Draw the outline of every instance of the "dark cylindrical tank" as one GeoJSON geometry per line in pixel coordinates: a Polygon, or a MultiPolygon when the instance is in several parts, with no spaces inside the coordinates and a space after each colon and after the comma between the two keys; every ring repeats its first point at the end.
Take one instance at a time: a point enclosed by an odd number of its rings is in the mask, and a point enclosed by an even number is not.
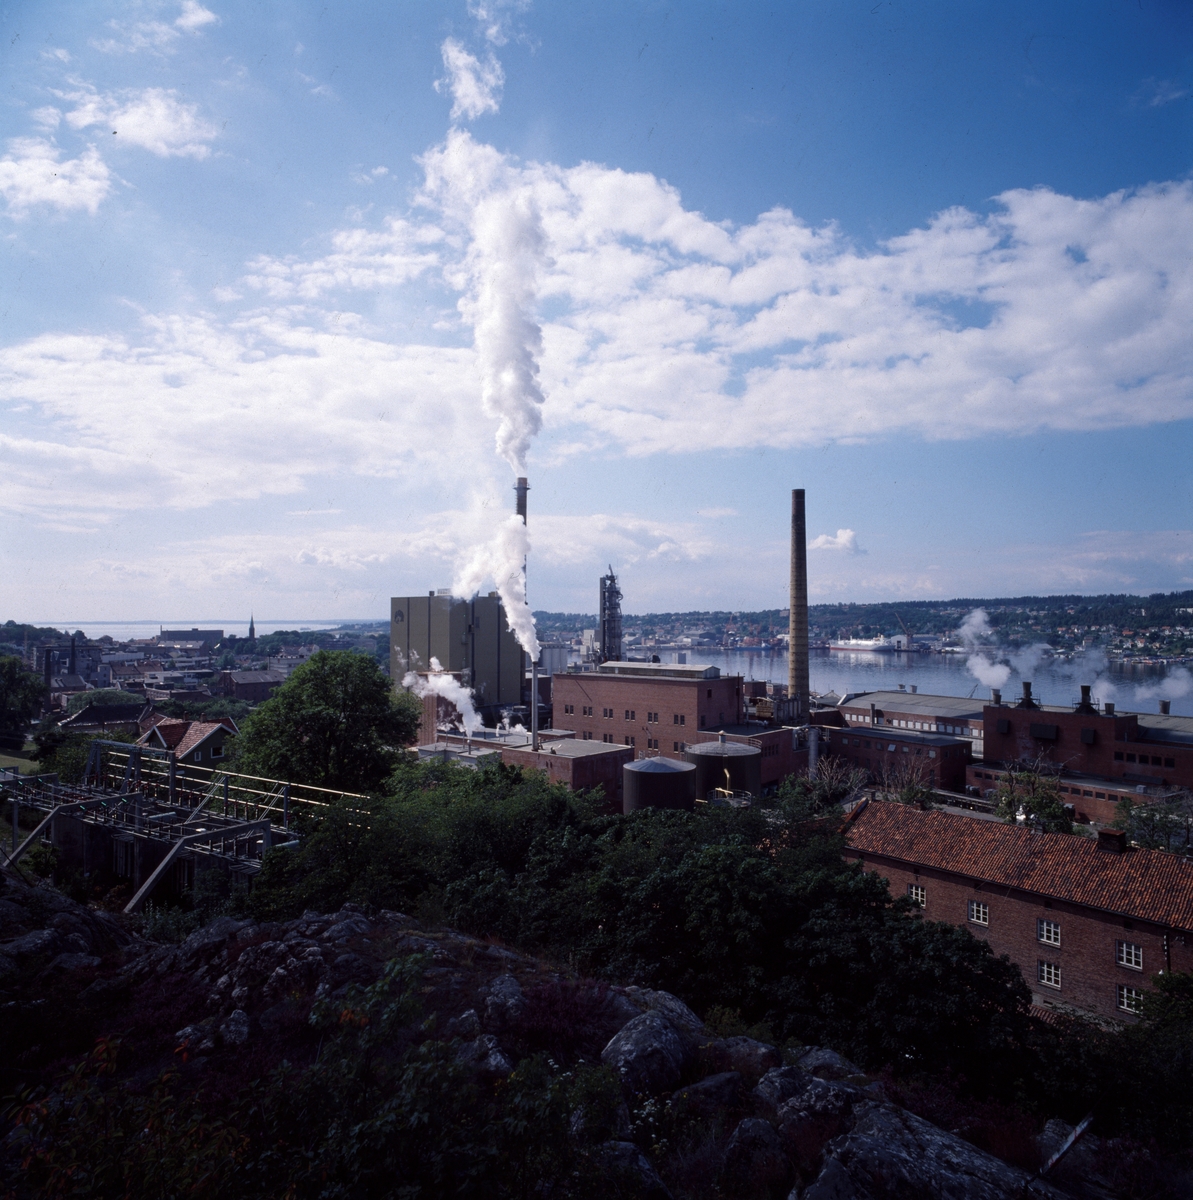
{"type": "Polygon", "coordinates": [[[690,812],[694,808],[697,768],[690,763],[659,757],[626,762],[623,767],[623,813],[627,814],[645,808],[681,809],[690,812]]]}
{"type": "Polygon", "coordinates": [[[733,791],[747,792],[756,797],[761,794],[761,752],[759,748],[745,744],[718,740],[687,745],[685,752],[685,758],[696,766],[696,796],[704,800],[713,789],[727,787],[733,791]]]}

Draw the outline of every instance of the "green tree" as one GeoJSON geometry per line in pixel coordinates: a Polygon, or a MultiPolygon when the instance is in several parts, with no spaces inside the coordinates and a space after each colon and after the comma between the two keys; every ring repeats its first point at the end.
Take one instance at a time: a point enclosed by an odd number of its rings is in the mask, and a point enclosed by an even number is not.
{"type": "Polygon", "coordinates": [[[38,675],[25,669],[18,656],[1,656],[0,661],[0,736],[7,740],[22,737],[29,722],[39,712],[46,693],[44,682],[38,675]]]}
{"type": "Polygon", "coordinates": [[[1000,783],[996,793],[996,814],[1009,824],[1017,824],[1021,813],[1027,825],[1045,832],[1073,833],[1073,825],[1060,794],[1057,776],[1043,773],[1038,764],[1027,764],[1012,770],[1000,783]]]}
{"type": "Polygon", "coordinates": [[[1184,854],[1193,853],[1193,794],[1182,792],[1159,800],[1138,803],[1126,797],[1117,805],[1114,827],[1125,831],[1131,841],[1144,848],[1161,849],[1184,854]]]}
{"type": "Polygon", "coordinates": [[[414,740],[420,713],[417,700],[404,692],[396,695],[373,659],[347,651],[320,651],[295,670],[275,694],[252,714],[235,744],[235,763],[241,772],[356,793],[381,791],[397,763],[401,748],[414,740]]]}

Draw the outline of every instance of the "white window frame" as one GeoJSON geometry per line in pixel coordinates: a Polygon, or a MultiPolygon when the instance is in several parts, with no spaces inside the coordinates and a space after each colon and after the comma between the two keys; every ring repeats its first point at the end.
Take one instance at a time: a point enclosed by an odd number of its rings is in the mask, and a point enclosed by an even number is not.
{"type": "Polygon", "coordinates": [[[914,904],[922,908],[926,907],[926,890],[925,885],[913,883],[907,885],[907,894],[914,904]]]}
{"type": "Polygon", "coordinates": [[[968,921],[981,926],[988,927],[989,923],[989,908],[986,902],[972,899],[968,901],[968,921]]]}
{"type": "Polygon", "coordinates": [[[1142,972],[1143,968],[1143,947],[1139,944],[1118,940],[1116,944],[1116,961],[1117,965],[1130,969],[1142,972]]]}
{"type": "Polygon", "coordinates": [[[1037,923],[1037,941],[1043,944],[1057,947],[1061,946],[1061,933],[1059,923],[1045,918],[1038,918],[1037,923]]]}
{"type": "Polygon", "coordinates": [[[1130,985],[1118,984],[1116,988],[1116,1008],[1120,1011],[1136,1014],[1140,1012],[1142,1007],[1143,991],[1130,985]]]}
{"type": "Polygon", "coordinates": [[[1037,982],[1044,986],[1057,990],[1061,990],[1061,964],[1044,960],[1038,960],[1037,967],[1037,982]]]}

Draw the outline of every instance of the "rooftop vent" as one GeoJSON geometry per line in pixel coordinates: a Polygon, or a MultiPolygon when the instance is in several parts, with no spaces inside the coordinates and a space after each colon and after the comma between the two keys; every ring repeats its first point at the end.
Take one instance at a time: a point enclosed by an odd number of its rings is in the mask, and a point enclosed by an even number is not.
{"type": "Polygon", "coordinates": [[[1096,709],[1091,700],[1091,685],[1081,685],[1080,690],[1081,698],[1075,709],[1076,712],[1083,713],[1096,713],[1096,709]]]}
{"type": "Polygon", "coordinates": [[[1022,684],[1023,693],[1022,698],[1017,707],[1032,709],[1039,707],[1032,696],[1032,683],[1025,680],[1022,684]]]}
{"type": "Polygon", "coordinates": [[[1113,716],[1115,712],[1115,706],[1113,702],[1106,702],[1104,705],[1104,712],[1106,716],[1113,716]]]}
{"type": "Polygon", "coordinates": [[[1159,711],[1161,715],[1170,715],[1171,705],[1171,701],[1166,699],[1159,701],[1159,711]]]}
{"type": "Polygon", "coordinates": [[[1000,706],[1002,702],[1001,690],[996,688],[992,690],[992,704],[995,706],[1000,706]]]}

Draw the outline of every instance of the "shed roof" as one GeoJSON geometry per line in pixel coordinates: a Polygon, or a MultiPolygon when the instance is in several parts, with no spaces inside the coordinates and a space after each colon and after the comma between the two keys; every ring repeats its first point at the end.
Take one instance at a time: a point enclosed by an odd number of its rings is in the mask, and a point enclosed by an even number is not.
{"type": "Polygon", "coordinates": [[[1193,864],[1183,857],[1157,850],[1129,849],[1117,854],[1100,847],[1095,839],[1075,835],[1035,833],[1005,824],[993,824],[890,802],[871,802],[853,810],[844,830],[849,847],[863,855],[878,855],[901,862],[951,872],[986,883],[1013,888],[1183,930],[1193,930],[1193,864]]]}

